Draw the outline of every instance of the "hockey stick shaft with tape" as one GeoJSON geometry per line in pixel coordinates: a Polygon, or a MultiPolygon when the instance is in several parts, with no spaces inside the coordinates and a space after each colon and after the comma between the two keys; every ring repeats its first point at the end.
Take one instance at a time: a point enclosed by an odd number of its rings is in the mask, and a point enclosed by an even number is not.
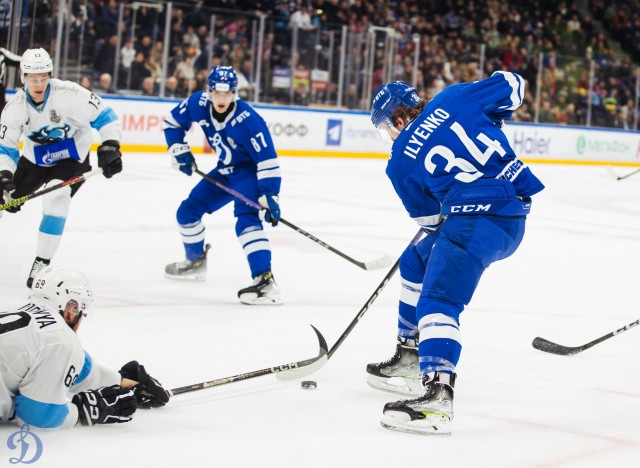
{"type": "Polygon", "coordinates": [[[309,367],[315,371],[325,363],[327,354],[327,343],[320,331],[311,325],[317,337],[319,346],[319,354],[312,358],[253,371],[248,372],[236,375],[176,388],[170,390],[172,395],[176,395],[219,386],[245,380],[270,374],[291,373],[296,374],[296,378],[305,375],[309,375],[303,371],[309,367]]]}
{"type": "Polygon", "coordinates": [[[640,324],[640,320],[637,320],[623,327],[598,338],[581,346],[573,347],[564,346],[550,341],[540,337],[537,337],[533,340],[532,345],[535,349],[545,352],[558,355],[575,355],[621,333],[630,329],[640,324]]]}
{"type": "MultiPolygon", "coordinates": [[[[373,270],[387,267],[391,262],[388,256],[384,256],[378,259],[367,262],[361,262],[345,254],[319,239],[306,231],[281,217],[280,222],[306,237],[321,246],[327,249],[361,268],[365,270],[373,270]]],[[[223,184],[214,178],[196,168],[194,171],[196,173],[206,180],[252,207],[258,210],[266,209],[254,201],[251,200],[239,192],[223,184]]]]}
{"type": "Polygon", "coordinates": [[[102,169],[96,169],[74,177],[57,184],[38,191],[10,201],[0,205],[0,211],[2,211],[12,207],[24,204],[28,201],[64,187],[74,185],[84,181],[94,175],[103,173],[102,169]]]}

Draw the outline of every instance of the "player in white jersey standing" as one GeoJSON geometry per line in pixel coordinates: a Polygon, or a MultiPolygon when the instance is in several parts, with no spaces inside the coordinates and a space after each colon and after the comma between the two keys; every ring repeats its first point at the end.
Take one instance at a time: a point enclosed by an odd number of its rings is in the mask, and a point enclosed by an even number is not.
{"type": "MultiPolygon", "coordinates": [[[[22,56],[20,65],[22,81],[24,86],[6,106],[0,120],[0,197],[16,199],[29,194],[50,183],[55,184],[82,174],[91,170],[89,153],[93,138],[92,128],[98,131],[102,142],[97,151],[98,164],[107,179],[122,170],[120,144],[122,125],[115,112],[97,96],[76,83],[52,78],[53,64],[49,54],[43,49],[28,49],[22,56]],[[19,140],[24,135],[22,156],[19,151],[19,140]]],[[[48,265],[58,249],[72,198],[81,186],[82,182],[50,192],[43,196],[43,216],[39,229],[36,254],[26,285],[31,288],[34,277],[44,266],[48,265]]],[[[20,210],[20,204],[7,210],[14,213],[20,210]]]]}
{"type": "Polygon", "coordinates": [[[77,424],[88,425],[129,422],[137,408],[149,408],[164,406],[169,401],[169,394],[136,360],[125,364],[118,373],[96,363],[83,348],[76,334],[82,319],[93,312],[92,290],[83,274],[71,268],[46,266],[36,277],[28,303],[12,312],[0,312],[0,422],[16,420],[19,424],[25,423],[34,428],[57,429],[71,427],[77,424]]]}

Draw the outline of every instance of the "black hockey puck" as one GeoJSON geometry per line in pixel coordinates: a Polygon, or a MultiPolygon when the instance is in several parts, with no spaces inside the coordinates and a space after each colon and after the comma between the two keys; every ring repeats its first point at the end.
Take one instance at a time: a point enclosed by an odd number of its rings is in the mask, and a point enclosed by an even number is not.
{"type": "Polygon", "coordinates": [[[302,381],[301,383],[301,387],[304,389],[316,389],[317,387],[317,382],[315,381],[302,381]]]}

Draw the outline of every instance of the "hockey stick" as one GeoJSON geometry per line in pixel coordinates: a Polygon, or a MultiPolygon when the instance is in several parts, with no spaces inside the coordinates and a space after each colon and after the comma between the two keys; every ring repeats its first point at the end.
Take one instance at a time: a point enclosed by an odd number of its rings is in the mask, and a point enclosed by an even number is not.
{"type": "Polygon", "coordinates": [[[96,169],[74,177],[57,184],[44,189],[24,196],[10,201],[0,205],[0,211],[2,211],[15,206],[21,205],[28,201],[46,194],[63,187],[70,186],[84,181],[94,175],[103,173],[102,169],[96,169]]]}
{"type": "Polygon", "coordinates": [[[640,324],[640,320],[637,320],[619,329],[607,334],[581,346],[574,347],[570,347],[557,344],[540,337],[536,337],[532,342],[532,346],[536,349],[549,353],[560,355],[575,355],[627,330],[628,330],[640,324]]]}
{"type": "MultiPolygon", "coordinates": [[[[328,353],[327,359],[331,358],[338,348],[352,331],[382,291],[386,286],[397,270],[399,268],[400,258],[398,258],[376,289],[363,306],[336,342],[331,348],[328,353]]],[[[423,234],[423,230],[421,228],[418,233],[414,237],[409,245],[414,245],[419,241],[423,234]]]]}
{"type": "MultiPolygon", "coordinates": [[[[363,262],[356,260],[327,244],[311,234],[281,217],[280,222],[289,227],[323,247],[338,255],[361,268],[365,270],[372,270],[384,268],[390,264],[391,260],[388,256],[384,256],[378,259],[367,262],[363,262]]],[[[196,168],[194,172],[201,176],[206,180],[252,207],[258,210],[265,209],[261,205],[249,199],[239,192],[226,186],[210,176],[196,168]]]]}
{"type": "Polygon", "coordinates": [[[618,181],[625,179],[629,177],[640,172],[640,168],[637,169],[623,176],[618,176],[616,172],[609,166],[607,166],[607,169],[614,178],[618,181]]]}
{"type": "Polygon", "coordinates": [[[266,375],[271,374],[291,374],[290,379],[281,379],[288,380],[309,375],[327,362],[327,343],[320,331],[311,325],[317,336],[319,344],[319,354],[315,357],[295,362],[289,363],[236,375],[176,388],[170,390],[171,394],[175,395],[204,389],[223,385],[266,375]]]}

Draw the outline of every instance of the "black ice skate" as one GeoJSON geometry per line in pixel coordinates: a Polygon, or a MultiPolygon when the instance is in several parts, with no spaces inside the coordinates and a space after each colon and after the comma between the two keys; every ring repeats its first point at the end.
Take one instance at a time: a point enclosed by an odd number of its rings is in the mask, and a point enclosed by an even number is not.
{"type": "Polygon", "coordinates": [[[424,386],[424,395],[415,399],[398,401],[386,404],[383,411],[383,416],[381,420],[381,425],[386,428],[403,432],[433,435],[451,435],[449,424],[453,417],[453,390],[456,374],[448,374],[435,372],[424,376],[422,382],[424,386]]]}
{"type": "Polygon", "coordinates": [[[282,304],[279,287],[277,285],[271,271],[267,271],[254,278],[252,285],[239,291],[238,296],[242,303],[250,305],[278,305],[282,304]]]}
{"type": "Polygon", "coordinates": [[[389,360],[383,362],[368,364],[366,369],[367,373],[367,381],[368,385],[374,388],[393,393],[404,395],[414,396],[421,395],[423,391],[419,366],[417,344],[417,340],[413,338],[398,337],[398,342],[395,353],[389,360]]]}
{"type": "Polygon", "coordinates": [[[26,283],[27,287],[31,289],[34,279],[41,270],[46,266],[50,265],[50,259],[45,259],[40,257],[36,257],[34,261],[28,278],[26,283]]]}
{"type": "Polygon", "coordinates": [[[194,281],[202,282],[206,280],[207,264],[207,254],[211,244],[206,244],[203,252],[200,257],[194,260],[187,260],[168,264],[165,268],[165,277],[173,280],[194,281]]]}

